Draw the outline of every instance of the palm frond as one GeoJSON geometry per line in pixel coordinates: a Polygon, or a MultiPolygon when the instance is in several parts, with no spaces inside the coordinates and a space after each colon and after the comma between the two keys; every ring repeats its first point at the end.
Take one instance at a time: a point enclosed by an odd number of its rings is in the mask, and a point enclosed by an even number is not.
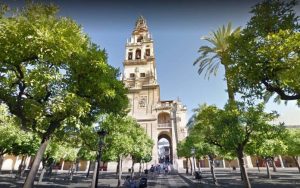
{"type": "Polygon", "coordinates": [[[209,36],[205,36],[201,37],[201,39],[209,42],[213,46],[201,46],[197,52],[201,55],[194,61],[193,66],[198,65],[198,73],[201,75],[206,68],[205,74],[205,77],[208,77],[212,74],[216,75],[220,64],[223,58],[222,57],[227,50],[229,45],[227,40],[229,36],[239,34],[241,29],[241,27],[235,28],[237,29],[232,30],[232,24],[230,21],[226,26],[224,25],[216,30],[209,33],[209,36]]]}

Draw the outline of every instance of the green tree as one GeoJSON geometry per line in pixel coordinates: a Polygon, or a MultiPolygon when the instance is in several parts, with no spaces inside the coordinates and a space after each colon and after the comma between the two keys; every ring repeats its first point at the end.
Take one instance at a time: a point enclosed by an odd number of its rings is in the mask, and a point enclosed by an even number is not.
{"type": "Polygon", "coordinates": [[[121,167],[122,161],[124,157],[128,156],[133,149],[134,145],[134,140],[131,135],[135,134],[134,130],[134,126],[137,124],[135,120],[131,118],[126,116],[126,117],[112,115],[108,115],[102,123],[101,126],[104,130],[108,132],[108,133],[105,139],[105,147],[103,150],[103,158],[108,161],[117,161],[118,163],[117,167],[117,171],[119,175],[118,182],[118,186],[122,185],[121,184],[122,169],[121,167]]]}
{"type": "Polygon", "coordinates": [[[9,108],[10,113],[14,114],[20,121],[23,129],[37,133],[41,138],[41,144],[37,153],[33,164],[24,184],[26,188],[32,187],[37,170],[50,139],[57,131],[62,130],[66,126],[77,126],[79,122],[86,125],[91,125],[96,119],[99,114],[107,112],[114,112],[118,113],[122,110],[127,107],[128,100],[126,94],[123,83],[117,79],[118,74],[118,70],[108,65],[106,53],[97,46],[91,42],[89,38],[83,33],[82,28],[71,19],[57,16],[58,8],[52,5],[29,4],[24,8],[0,18],[1,27],[0,34],[1,51],[0,56],[0,101],[6,104],[9,108]]]}
{"type": "Polygon", "coordinates": [[[19,176],[21,173],[21,167],[25,166],[24,165],[26,155],[27,156],[31,156],[35,154],[38,148],[39,143],[40,141],[37,137],[37,136],[32,133],[21,130],[19,126],[19,123],[15,117],[9,113],[6,105],[2,104],[0,106],[0,169],[1,169],[3,161],[3,156],[6,154],[22,155],[22,159],[19,167],[18,174],[19,176]]]}
{"type": "MultiPolygon", "coordinates": [[[[252,140],[256,138],[255,135],[260,134],[267,134],[273,127],[267,122],[271,122],[277,115],[274,113],[264,113],[264,106],[261,104],[257,106],[247,106],[242,103],[238,103],[234,104],[230,103],[225,106],[224,110],[219,109],[215,106],[202,105],[198,111],[196,127],[203,132],[204,138],[209,143],[217,146],[223,151],[227,153],[235,153],[238,159],[241,172],[241,176],[245,184],[245,187],[251,187],[250,183],[245,166],[244,159],[244,154],[248,146],[252,140]]],[[[264,140],[260,140],[260,142],[264,143],[264,140]]]]}
{"type": "Polygon", "coordinates": [[[292,156],[298,168],[300,174],[300,167],[299,162],[297,158],[300,154],[300,130],[296,129],[291,129],[288,131],[288,135],[284,140],[285,144],[288,146],[285,154],[289,156],[292,156]]]}
{"type": "Polygon", "coordinates": [[[21,177],[24,175],[25,169],[25,162],[27,158],[27,157],[32,156],[36,153],[39,147],[41,139],[40,141],[40,139],[37,135],[31,132],[27,132],[23,130],[21,130],[19,126],[14,128],[10,127],[9,128],[17,132],[17,137],[14,141],[13,146],[12,144],[12,149],[10,153],[16,156],[22,156],[21,162],[18,169],[17,176],[21,177]]]}
{"type": "Polygon", "coordinates": [[[0,104],[0,170],[1,170],[3,162],[4,155],[8,153],[11,153],[16,140],[17,140],[19,131],[18,127],[14,118],[8,114],[8,110],[6,106],[2,104],[0,104]]]}
{"type": "Polygon", "coordinates": [[[65,141],[58,140],[57,138],[53,138],[49,144],[42,158],[42,166],[43,164],[42,172],[39,179],[39,182],[42,182],[46,168],[50,170],[49,171],[48,175],[51,176],[53,167],[56,163],[56,162],[61,160],[68,161],[72,162],[70,169],[70,180],[72,180],[74,170],[74,164],[76,161],[79,148],[71,145],[73,144],[65,141]]]}
{"type": "Polygon", "coordinates": [[[267,169],[267,174],[269,179],[271,179],[271,175],[269,167],[269,162],[271,162],[273,167],[273,171],[276,172],[276,165],[274,159],[274,157],[280,155],[285,154],[287,149],[287,145],[284,142],[284,138],[287,136],[285,127],[281,126],[273,126],[265,133],[259,133],[253,136],[254,138],[251,139],[251,141],[247,147],[247,153],[261,157],[264,159],[267,169]]]}
{"type": "Polygon", "coordinates": [[[145,158],[150,154],[152,153],[153,146],[153,142],[152,140],[147,134],[143,128],[142,129],[138,123],[136,123],[132,131],[134,134],[129,135],[132,137],[134,145],[133,144],[132,151],[129,152],[132,158],[132,164],[131,173],[131,177],[135,176],[134,175],[134,165],[136,162],[140,163],[139,168],[139,173],[141,173],[141,164],[144,158],[145,158]]]}
{"type": "Polygon", "coordinates": [[[225,78],[227,82],[227,89],[229,100],[233,101],[234,99],[234,89],[231,83],[231,81],[227,70],[231,64],[231,60],[229,57],[228,49],[229,47],[228,37],[233,36],[239,35],[240,31],[241,28],[239,27],[233,30],[232,27],[231,23],[229,22],[226,28],[224,25],[222,27],[217,29],[217,31],[213,31],[211,35],[210,36],[206,36],[202,38],[210,43],[211,43],[212,47],[208,46],[201,46],[198,51],[200,55],[196,60],[193,65],[199,65],[198,72],[200,74],[206,69],[205,77],[206,76],[208,76],[213,73],[216,75],[219,65],[221,64],[224,66],[225,70],[225,78]]]}
{"type": "Polygon", "coordinates": [[[289,1],[277,0],[268,0],[257,4],[252,8],[251,12],[253,15],[248,23],[246,28],[240,34],[229,38],[230,46],[229,51],[232,62],[229,71],[235,86],[244,97],[256,97],[268,99],[274,94],[276,94],[276,100],[300,100],[299,77],[298,79],[300,63],[299,58],[300,36],[299,31],[300,27],[299,22],[299,18],[296,14],[295,10],[296,0],[289,1]]]}
{"type": "MultiPolygon", "coordinates": [[[[178,146],[177,147],[177,153],[179,157],[185,157],[187,160],[193,157],[200,160],[202,157],[206,157],[207,156],[210,162],[211,172],[214,184],[218,184],[214,169],[214,162],[217,155],[219,155],[219,151],[217,147],[216,146],[205,141],[205,136],[204,136],[202,131],[198,129],[197,122],[195,122],[194,126],[190,128],[190,132],[188,137],[186,137],[183,141],[179,142],[178,146]],[[192,154],[192,153],[192,149],[194,149],[196,153],[192,154]]],[[[191,173],[194,173],[192,172],[197,170],[192,168],[193,164],[193,163],[190,159],[191,167],[191,173]]],[[[186,165],[187,166],[186,173],[188,173],[188,161],[186,165]]],[[[199,168],[201,172],[201,168],[199,163],[199,168]]]]}
{"type": "MultiPolygon", "coordinates": [[[[90,171],[91,162],[96,160],[97,153],[99,146],[99,137],[93,128],[93,127],[82,126],[79,134],[80,142],[76,142],[77,144],[80,148],[78,154],[78,158],[82,160],[88,160],[89,162],[88,171],[86,175],[87,179],[88,178],[90,171]]],[[[103,162],[103,157],[102,160],[103,162]]]]}
{"type": "Polygon", "coordinates": [[[209,160],[210,164],[210,169],[212,176],[214,185],[218,185],[218,183],[215,172],[215,160],[217,156],[221,157],[221,148],[211,143],[208,137],[207,137],[202,133],[204,133],[197,124],[197,121],[196,124],[192,129],[190,132],[190,138],[192,141],[190,142],[193,142],[193,148],[195,148],[195,152],[196,158],[201,158],[207,156],[209,160]]]}
{"type": "Polygon", "coordinates": [[[190,159],[192,156],[191,150],[193,147],[193,143],[191,139],[189,139],[189,136],[187,137],[183,140],[178,143],[177,148],[177,153],[178,157],[185,157],[186,159],[186,174],[190,173],[189,172],[188,160],[190,160],[191,168],[191,175],[193,172],[192,163],[190,159]]]}

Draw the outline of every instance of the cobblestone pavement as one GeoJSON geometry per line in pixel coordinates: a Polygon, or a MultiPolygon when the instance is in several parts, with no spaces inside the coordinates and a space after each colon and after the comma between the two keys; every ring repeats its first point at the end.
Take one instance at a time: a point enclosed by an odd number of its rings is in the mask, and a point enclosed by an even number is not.
{"type": "MultiPolygon", "coordinates": [[[[240,178],[239,170],[233,171],[229,169],[216,169],[216,174],[219,185],[217,186],[213,185],[211,175],[209,169],[203,169],[202,177],[201,181],[196,180],[193,176],[182,173],[174,173],[166,175],[162,174],[150,174],[142,176],[148,178],[148,188],[161,188],[168,187],[173,188],[198,187],[206,188],[221,187],[240,188],[244,187],[240,178]]],[[[278,172],[272,172],[272,179],[267,179],[266,170],[262,168],[260,172],[255,169],[248,169],[251,184],[253,188],[300,188],[300,174],[296,168],[292,168],[280,169],[279,167],[278,172]]],[[[38,179],[36,179],[34,187],[41,188],[52,188],[56,187],[67,188],[88,188],[91,184],[91,178],[92,174],[90,174],[89,178],[86,178],[84,173],[80,173],[74,174],[73,180],[70,180],[68,174],[59,172],[60,173],[55,173],[50,177],[46,176],[43,181],[44,182],[38,183],[38,179]]],[[[0,176],[0,188],[9,188],[22,187],[25,178],[15,178],[15,175],[10,173],[2,173],[0,176]]],[[[115,173],[109,172],[100,172],[98,188],[111,187],[117,187],[117,181],[115,173]]],[[[122,183],[125,188],[125,177],[129,175],[128,173],[124,173],[122,183]]],[[[138,178],[134,181],[138,184],[138,178]]]]}

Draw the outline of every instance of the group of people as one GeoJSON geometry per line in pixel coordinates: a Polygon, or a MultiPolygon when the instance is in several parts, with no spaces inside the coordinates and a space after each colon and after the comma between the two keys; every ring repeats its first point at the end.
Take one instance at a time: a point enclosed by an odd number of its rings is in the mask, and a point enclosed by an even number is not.
{"type": "Polygon", "coordinates": [[[168,164],[158,164],[156,165],[152,165],[151,164],[150,173],[155,174],[164,174],[166,175],[170,173],[171,171],[171,166],[168,164]]]}

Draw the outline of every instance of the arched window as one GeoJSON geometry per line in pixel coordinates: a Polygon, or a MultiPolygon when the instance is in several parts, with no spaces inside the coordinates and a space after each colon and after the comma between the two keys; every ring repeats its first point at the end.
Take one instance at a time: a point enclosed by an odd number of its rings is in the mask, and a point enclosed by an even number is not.
{"type": "Polygon", "coordinates": [[[143,40],[143,36],[139,36],[137,40],[137,42],[141,42],[143,40]]]}
{"type": "Polygon", "coordinates": [[[158,124],[160,124],[171,123],[170,114],[168,113],[163,112],[159,114],[158,117],[158,124]]]}
{"type": "Polygon", "coordinates": [[[129,52],[128,55],[128,60],[132,60],[132,52],[129,52]]]}
{"type": "Polygon", "coordinates": [[[146,49],[146,56],[150,56],[150,49],[146,49]]]}
{"type": "Polygon", "coordinates": [[[138,49],[136,51],[136,55],[135,53],[136,57],[134,58],[138,59],[141,59],[141,51],[142,50],[138,49]]]}

